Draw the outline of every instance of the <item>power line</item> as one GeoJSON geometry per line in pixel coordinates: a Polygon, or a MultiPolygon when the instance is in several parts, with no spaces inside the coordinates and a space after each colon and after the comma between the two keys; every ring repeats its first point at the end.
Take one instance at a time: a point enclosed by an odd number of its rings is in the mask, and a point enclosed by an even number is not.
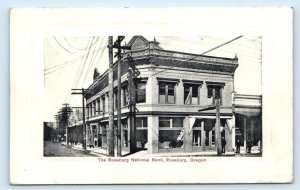
{"type": "MultiPolygon", "coordinates": [[[[89,56],[91,47],[92,47],[92,42],[91,44],[88,49],[88,52],[86,58],[84,62],[83,68],[80,73],[79,76],[80,77],[81,77],[84,69],[89,56]]],[[[75,89],[77,87],[79,82],[81,81],[79,80],[78,80],[75,85],[75,89]]],[[[92,41],[93,42],[95,37],[93,37],[92,41]]]]}
{"type": "MultiPolygon", "coordinates": [[[[97,51],[95,55],[95,53],[92,54],[89,65],[88,65],[85,76],[84,75],[84,79],[82,85],[83,86],[86,79],[89,73],[89,72],[93,65],[95,57],[96,57],[99,51],[97,51]]],[[[103,37],[100,43],[100,47],[101,47],[104,39],[104,37],[103,37]]],[[[97,37],[97,41],[99,41],[99,37],[97,37]]]]}
{"type": "MultiPolygon", "coordinates": [[[[86,79],[90,72],[90,70],[92,67],[96,57],[99,51],[97,51],[95,56],[94,57],[92,56],[90,64],[84,79],[82,85],[83,86],[86,79]]],[[[101,47],[105,38],[104,36],[101,41],[100,46],[101,47]]],[[[101,51],[103,52],[104,51],[105,47],[104,45],[103,51],[101,51]]],[[[102,54],[100,57],[101,59],[101,56],[104,54],[102,53],[102,54]]]]}
{"type": "MultiPolygon", "coordinates": [[[[74,49],[82,51],[80,50],[86,50],[86,48],[79,48],[75,47],[72,45],[71,44],[67,39],[65,36],[64,39],[69,46],[74,49]]],[[[96,42],[91,45],[93,46],[97,43],[96,42]]]]}
{"type": "MultiPolygon", "coordinates": [[[[81,70],[81,67],[85,65],[82,64],[80,65],[79,66],[75,76],[72,86],[72,87],[70,90],[68,94],[67,95],[65,102],[67,102],[67,100],[71,94],[72,90],[71,90],[72,89],[74,88],[79,75],[78,75],[81,70]]],[[[85,51],[84,52],[84,56],[82,56],[82,60],[81,61],[83,62],[85,56],[87,56],[86,52],[89,46],[89,45],[91,38],[92,37],[90,37],[86,45],[85,51]]],[[[92,40],[91,43],[92,45],[92,40]]]]}
{"type": "MultiPolygon", "coordinates": [[[[78,57],[74,59],[70,60],[58,65],[56,65],[52,67],[46,69],[43,71],[47,71],[55,68],[60,67],[59,69],[63,68],[63,66],[74,62],[75,61],[79,60],[81,58],[85,57],[85,55],[78,57]]],[[[100,50],[103,48],[100,48],[98,49],[91,52],[95,52],[100,50]]]]}
{"type": "MultiPolygon", "coordinates": [[[[226,42],[215,47],[200,54],[201,55],[203,55],[214,50],[219,48],[232,42],[244,36],[242,35],[240,36],[239,36],[233,39],[226,42]]],[[[197,57],[199,56],[197,56],[191,59],[189,60],[195,59],[197,57]]]]}
{"type": "Polygon", "coordinates": [[[78,52],[72,52],[70,51],[61,44],[56,38],[55,36],[54,38],[57,43],[58,43],[61,48],[68,52],[74,54],[78,52]]]}

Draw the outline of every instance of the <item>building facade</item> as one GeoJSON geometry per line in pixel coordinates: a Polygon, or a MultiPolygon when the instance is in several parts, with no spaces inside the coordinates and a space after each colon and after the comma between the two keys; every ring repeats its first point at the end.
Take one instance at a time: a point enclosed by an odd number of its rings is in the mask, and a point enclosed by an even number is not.
{"type": "MultiPolygon", "coordinates": [[[[156,40],[150,41],[141,36],[134,36],[127,45],[132,46],[131,50],[125,53],[130,53],[134,60],[135,65],[140,73],[136,89],[136,119],[135,142],[138,149],[146,149],[151,153],[168,152],[216,151],[216,137],[215,133],[216,113],[215,109],[203,111],[200,110],[215,104],[215,97],[220,97],[220,110],[221,136],[225,138],[227,142],[226,147],[227,151],[234,151],[236,138],[241,138],[242,142],[247,138],[251,138],[256,141],[261,141],[261,96],[249,96],[236,94],[234,88],[234,74],[238,64],[238,58],[228,58],[207,56],[166,50],[162,49],[156,40]]],[[[85,95],[87,111],[87,117],[86,121],[88,134],[88,144],[105,149],[107,148],[108,112],[108,70],[100,75],[95,69],[93,83],[86,91],[85,95]]],[[[124,59],[121,66],[121,79],[122,87],[121,96],[122,114],[121,139],[122,149],[130,152],[130,128],[128,102],[129,95],[128,90],[128,62],[124,59]]],[[[114,64],[114,82],[115,90],[114,95],[115,125],[117,125],[116,117],[117,93],[117,64],[114,64]]],[[[68,132],[74,136],[82,130],[82,122],[79,121],[76,125],[69,126],[68,132]]],[[[82,135],[78,141],[82,140],[82,135]]]]}

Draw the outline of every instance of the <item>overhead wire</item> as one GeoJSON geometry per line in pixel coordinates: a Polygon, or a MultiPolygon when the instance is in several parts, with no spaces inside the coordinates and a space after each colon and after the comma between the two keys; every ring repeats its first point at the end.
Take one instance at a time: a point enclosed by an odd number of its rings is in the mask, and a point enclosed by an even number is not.
{"type": "MultiPolygon", "coordinates": [[[[72,98],[70,97],[71,95],[72,89],[75,88],[75,85],[78,79],[79,75],[80,72],[82,67],[84,67],[83,61],[85,56],[87,56],[86,52],[87,52],[91,38],[92,37],[90,37],[87,43],[86,48],[84,52],[84,56],[82,56],[82,64],[80,64],[76,73],[75,77],[73,81],[72,87],[69,92],[66,98],[66,100],[70,98],[68,97],[72,98]]],[[[92,39],[91,43],[91,45],[93,41],[92,39]]]]}
{"type": "Polygon", "coordinates": [[[68,52],[72,54],[79,53],[77,52],[72,52],[66,48],[59,42],[55,36],[54,37],[55,40],[61,48],[68,52]]]}
{"type": "MultiPolygon", "coordinates": [[[[74,49],[82,51],[82,50],[86,50],[86,48],[78,48],[72,45],[69,41],[69,40],[66,39],[68,38],[64,37],[64,39],[69,46],[74,49]]],[[[95,42],[91,45],[93,46],[97,43],[95,42]]]]}
{"type": "MultiPolygon", "coordinates": [[[[95,58],[97,55],[99,51],[96,51],[98,52],[92,54],[90,60],[90,62],[86,71],[86,73],[83,80],[82,86],[83,86],[88,75],[90,70],[92,67],[94,63],[95,58]]],[[[104,39],[104,37],[103,37],[100,43],[100,47],[101,47],[104,39]]],[[[99,41],[99,37],[97,37],[97,41],[99,41]]]]}
{"type": "MultiPolygon", "coordinates": [[[[81,69],[79,76],[80,76],[79,80],[76,82],[75,87],[75,89],[78,85],[80,81],[80,79],[81,77],[87,62],[90,52],[92,45],[92,43],[91,44],[90,46],[89,46],[86,58],[84,62],[83,69],[81,69]]],[[[95,38],[94,35],[92,41],[93,42],[95,38]]]]}
{"type": "MultiPolygon", "coordinates": [[[[102,52],[100,56],[99,57],[99,61],[98,61],[99,63],[103,55],[105,48],[108,43],[107,41],[104,46],[104,48],[102,48],[102,52]]],[[[84,84],[86,77],[89,75],[90,69],[85,77],[83,84],[84,84]]],[[[101,42],[101,46],[102,46],[102,42],[103,42],[105,38],[104,36],[101,42]]],[[[95,60],[94,58],[93,63],[95,60]]],[[[92,68],[91,66],[90,68],[92,68]]],[[[98,52],[97,51],[97,53],[98,53],[98,52]]],[[[96,53],[96,55],[97,55],[97,54],[96,53]]]]}
{"type": "MultiPolygon", "coordinates": [[[[78,61],[82,58],[86,56],[87,55],[83,55],[83,56],[78,57],[74,59],[70,60],[58,65],[56,65],[52,67],[45,69],[44,68],[44,72],[54,69],[58,67],[59,67],[59,69],[65,68],[64,67],[64,66],[69,64],[71,63],[75,63],[73,62],[78,61]]],[[[103,48],[99,48],[99,49],[92,51],[93,52],[99,51],[103,48]]],[[[49,73],[44,73],[44,75],[46,75],[49,73]]]]}

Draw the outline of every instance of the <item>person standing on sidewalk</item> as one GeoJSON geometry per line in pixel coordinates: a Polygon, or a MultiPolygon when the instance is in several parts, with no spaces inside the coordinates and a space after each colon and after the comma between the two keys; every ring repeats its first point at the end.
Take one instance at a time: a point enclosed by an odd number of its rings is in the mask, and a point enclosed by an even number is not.
{"type": "Polygon", "coordinates": [[[226,141],[224,137],[222,137],[221,141],[222,149],[222,153],[226,153],[225,152],[226,141]]]}
{"type": "Polygon", "coordinates": [[[240,153],[240,149],[241,143],[239,139],[240,138],[237,138],[236,147],[236,153],[240,153]]]}
{"type": "Polygon", "coordinates": [[[248,138],[247,143],[247,153],[250,153],[251,155],[252,142],[250,138],[248,138]]]}

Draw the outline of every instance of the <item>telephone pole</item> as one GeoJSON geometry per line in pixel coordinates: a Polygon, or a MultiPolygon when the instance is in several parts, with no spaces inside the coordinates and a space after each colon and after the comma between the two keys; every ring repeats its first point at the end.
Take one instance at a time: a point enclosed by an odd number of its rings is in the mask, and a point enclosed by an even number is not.
{"type": "Polygon", "coordinates": [[[198,110],[198,112],[206,111],[216,109],[216,120],[215,127],[216,143],[216,148],[217,154],[219,157],[222,153],[221,144],[221,139],[220,122],[220,97],[214,97],[215,99],[214,105],[203,108],[198,110]]]}
{"type": "Polygon", "coordinates": [[[117,156],[120,157],[122,156],[121,137],[121,61],[122,55],[121,50],[129,50],[132,48],[128,46],[121,46],[121,42],[124,40],[125,36],[118,36],[118,38],[115,42],[113,46],[113,48],[117,48],[117,52],[115,56],[116,57],[118,58],[118,75],[117,82],[118,86],[117,91],[117,136],[117,156]]]}
{"type": "Polygon", "coordinates": [[[71,89],[76,92],[73,92],[70,94],[75,95],[82,95],[82,106],[83,112],[82,110],[83,116],[82,120],[83,122],[83,147],[85,151],[86,149],[86,148],[88,136],[85,120],[85,103],[84,99],[85,89],[83,88],[81,89],[71,89]],[[80,91],[82,92],[77,92],[80,91]]]}
{"type": "Polygon", "coordinates": [[[66,110],[62,110],[62,114],[66,114],[66,131],[65,129],[66,133],[66,140],[67,146],[69,144],[68,135],[68,124],[69,122],[68,117],[70,112],[71,114],[72,110],[68,110],[69,107],[70,109],[69,104],[65,103],[66,104],[62,104],[66,107],[64,109],[66,110]]]}
{"type": "Polygon", "coordinates": [[[132,153],[136,152],[136,117],[136,83],[137,77],[140,73],[139,72],[135,67],[133,58],[129,55],[127,57],[129,65],[128,74],[128,82],[129,100],[129,122],[130,130],[130,153],[132,153]]]}
{"type": "Polygon", "coordinates": [[[215,99],[216,107],[216,122],[215,127],[216,139],[216,143],[217,155],[220,156],[222,151],[221,148],[221,138],[220,123],[220,99],[218,98],[215,99]]]}
{"type": "Polygon", "coordinates": [[[58,139],[57,139],[59,143],[59,129],[58,122],[59,117],[58,119],[59,115],[54,115],[55,120],[56,120],[57,134],[56,136],[58,139]]]}
{"type": "Polygon", "coordinates": [[[108,144],[108,156],[113,157],[114,157],[115,153],[114,155],[114,105],[113,90],[114,86],[113,75],[113,37],[111,36],[108,37],[109,61],[108,77],[109,89],[109,98],[108,102],[109,116],[109,127],[107,136],[108,144]]]}

